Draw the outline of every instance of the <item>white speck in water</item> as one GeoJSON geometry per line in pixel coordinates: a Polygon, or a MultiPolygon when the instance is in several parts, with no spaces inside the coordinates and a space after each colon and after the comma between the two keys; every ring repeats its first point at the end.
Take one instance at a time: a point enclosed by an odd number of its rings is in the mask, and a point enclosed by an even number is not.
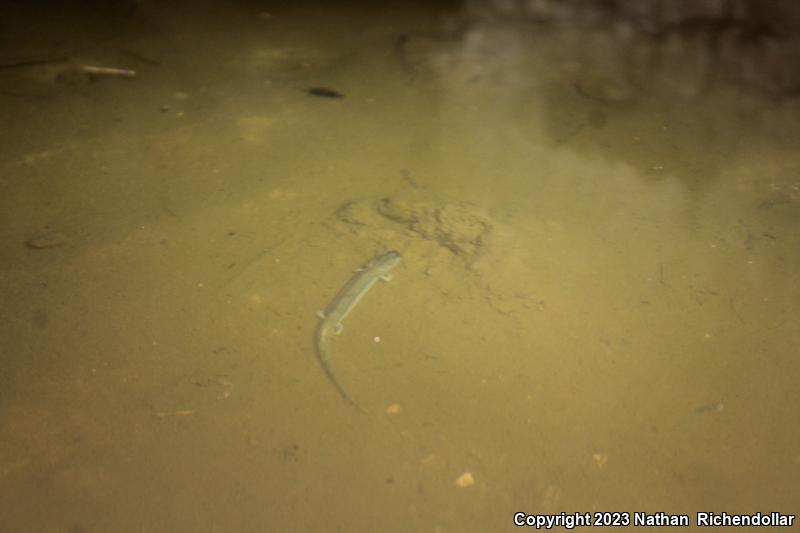
{"type": "Polygon", "coordinates": [[[373,339],[373,340],[375,343],[379,343],[381,340],[382,339],[378,336],[375,336],[373,339]]]}

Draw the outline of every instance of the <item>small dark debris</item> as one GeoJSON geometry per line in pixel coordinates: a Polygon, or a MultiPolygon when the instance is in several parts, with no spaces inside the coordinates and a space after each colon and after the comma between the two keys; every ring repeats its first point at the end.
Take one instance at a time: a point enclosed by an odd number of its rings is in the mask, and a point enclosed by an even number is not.
{"type": "Polygon", "coordinates": [[[65,236],[59,233],[47,233],[33,237],[25,241],[25,246],[31,249],[38,250],[42,250],[57,247],[63,245],[66,241],[65,236]]]}
{"type": "Polygon", "coordinates": [[[307,94],[314,96],[328,98],[344,98],[344,94],[332,89],[325,87],[314,87],[307,89],[307,94]]]}
{"type": "Polygon", "coordinates": [[[284,448],[281,453],[283,460],[289,462],[296,462],[300,459],[303,452],[298,444],[292,443],[291,445],[284,448]]]}

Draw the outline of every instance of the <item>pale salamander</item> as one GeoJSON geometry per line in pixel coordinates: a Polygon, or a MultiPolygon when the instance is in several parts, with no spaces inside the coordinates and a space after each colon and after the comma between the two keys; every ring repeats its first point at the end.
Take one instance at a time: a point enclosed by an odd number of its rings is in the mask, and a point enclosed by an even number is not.
{"type": "Polygon", "coordinates": [[[325,310],[318,313],[320,320],[315,333],[315,346],[318,357],[323,368],[329,379],[344,399],[360,410],[364,411],[347,393],[337,381],[329,363],[330,357],[330,340],[333,335],[338,335],[343,329],[342,322],[371,287],[379,280],[389,281],[391,277],[391,271],[397,266],[401,259],[400,253],[395,251],[389,251],[372,259],[363,267],[359,269],[356,273],[340,291],[325,310]]]}

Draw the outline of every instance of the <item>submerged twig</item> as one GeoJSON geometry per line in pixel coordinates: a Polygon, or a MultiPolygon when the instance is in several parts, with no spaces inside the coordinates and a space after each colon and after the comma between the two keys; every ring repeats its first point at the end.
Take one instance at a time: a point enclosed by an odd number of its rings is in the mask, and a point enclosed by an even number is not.
{"type": "Polygon", "coordinates": [[[86,65],[77,66],[79,71],[92,76],[110,76],[131,78],[136,77],[137,73],[135,70],[105,67],[86,65]]]}
{"type": "Polygon", "coordinates": [[[3,70],[17,68],[21,68],[44,65],[62,62],[70,59],[66,56],[58,56],[56,57],[31,59],[27,60],[21,60],[9,63],[0,64],[0,70],[3,70]]]}

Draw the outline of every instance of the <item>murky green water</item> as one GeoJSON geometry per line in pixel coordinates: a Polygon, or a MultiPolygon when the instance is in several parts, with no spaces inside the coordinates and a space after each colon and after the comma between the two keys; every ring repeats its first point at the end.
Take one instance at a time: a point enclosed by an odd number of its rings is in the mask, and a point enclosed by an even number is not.
{"type": "Polygon", "coordinates": [[[512,513],[657,512],[796,513],[800,463],[799,389],[800,129],[797,98],[781,98],[717,73],[711,65],[700,73],[640,57],[654,53],[643,40],[620,44],[602,27],[592,34],[508,18],[465,18],[464,11],[405,6],[271,8],[245,2],[230,6],[152,7],[142,19],[66,10],[35,16],[15,3],[3,7],[20,25],[6,24],[3,61],[42,59],[44,64],[0,69],[0,261],[0,519],[12,532],[379,531],[450,533],[512,530],[512,513]],[[341,400],[320,367],[311,344],[317,317],[358,266],[390,248],[404,254],[392,280],[372,287],[332,343],[332,365],[344,388],[371,413],[366,417],[341,400]],[[136,79],[85,76],[82,64],[136,69],[136,79]],[[310,87],[330,87],[345,98],[309,96],[310,87]]]}

